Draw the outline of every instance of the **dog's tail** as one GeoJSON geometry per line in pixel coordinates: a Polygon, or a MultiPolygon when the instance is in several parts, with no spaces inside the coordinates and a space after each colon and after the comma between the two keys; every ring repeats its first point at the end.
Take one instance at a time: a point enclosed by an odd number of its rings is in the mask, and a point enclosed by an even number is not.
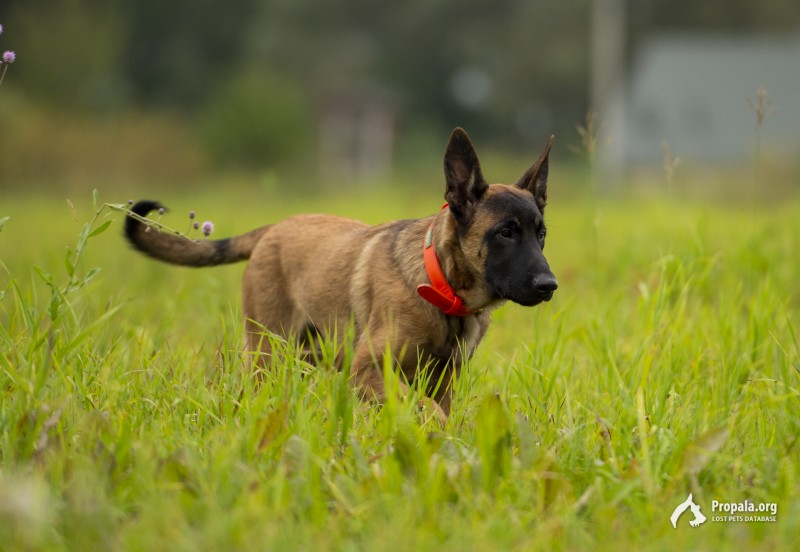
{"type": "MultiPolygon", "coordinates": [[[[134,216],[128,216],[125,223],[125,236],[135,249],[153,258],[172,264],[196,267],[212,266],[245,260],[249,258],[258,240],[271,225],[264,226],[239,236],[218,240],[192,240],[159,228],[157,225],[149,225],[134,216]]],[[[131,207],[131,211],[139,217],[144,217],[153,211],[163,208],[157,201],[141,200],[131,207]]]]}

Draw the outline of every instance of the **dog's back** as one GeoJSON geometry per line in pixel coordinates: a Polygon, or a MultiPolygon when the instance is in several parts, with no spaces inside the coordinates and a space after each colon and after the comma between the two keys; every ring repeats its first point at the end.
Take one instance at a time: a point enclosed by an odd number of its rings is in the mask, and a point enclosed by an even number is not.
{"type": "Polygon", "coordinates": [[[337,324],[344,328],[351,315],[351,304],[348,291],[357,259],[369,235],[370,227],[358,221],[326,215],[299,215],[284,220],[271,226],[260,238],[253,251],[243,278],[243,307],[245,315],[275,333],[299,335],[310,327],[322,330],[337,324]]]}

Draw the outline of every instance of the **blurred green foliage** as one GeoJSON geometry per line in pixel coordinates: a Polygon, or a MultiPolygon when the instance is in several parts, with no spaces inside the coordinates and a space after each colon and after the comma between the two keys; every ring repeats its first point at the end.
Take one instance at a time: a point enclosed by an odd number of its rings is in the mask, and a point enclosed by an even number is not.
{"type": "Polygon", "coordinates": [[[252,72],[237,76],[223,87],[201,112],[199,127],[200,136],[212,159],[220,165],[249,169],[278,164],[292,159],[309,146],[309,142],[313,132],[307,95],[291,80],[277,78],[264,73],[252,72]]]}
{"type": "MultiPolygon", "coordinates": [[[[17,50],[18,61],[14,68],[14,77],[3,85],[22,91],[26,99],[65,111],[102,112],[112,107],[123,107],[130,99],[130,79],[120,61],[124,56],[128,38],[128,28],[117,6],[108,3],[70,0],[63,2],[48,2],[37,0],[19,2],[5,1],[0,16],[5,27],[4,45],[17,50]]],[[[3,89],[3,98],[9,92],[3,89]]]]}

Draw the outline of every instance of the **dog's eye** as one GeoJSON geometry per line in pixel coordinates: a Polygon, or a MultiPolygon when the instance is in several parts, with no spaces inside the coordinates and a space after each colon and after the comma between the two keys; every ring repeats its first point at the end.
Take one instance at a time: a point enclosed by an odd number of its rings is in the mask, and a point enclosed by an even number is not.
{"type": "Polygon", "coordinates": [[[500,230],[500,235],[505,238],[512,238],[514,233],[512,228],[510,227],[505,227],[500,230]]]}
{"type": "Polygon", "coordinates": [[[541,230],[538,235],[538,240],[541,242],[543,242],[546,236],[546,232],[545,230],[541,230]]]}

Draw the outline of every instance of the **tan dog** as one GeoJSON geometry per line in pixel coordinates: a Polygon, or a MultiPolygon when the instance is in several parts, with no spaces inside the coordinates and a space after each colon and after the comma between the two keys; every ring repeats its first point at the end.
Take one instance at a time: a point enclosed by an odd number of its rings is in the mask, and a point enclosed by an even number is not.
{"type": "MultiPolygon", "coordinates": [[[[133,217],[126,218],[126,236],[135,248],[160,261],[189,266],[209,266],[249,259],[243,280],[243,302],[249,350],[268,353],[262,329],[304,341],[318,335],[342,335],[342,329],[354,324],[355,345],[351,376],[365,398],[384,399],[383,354],[390,351],[408,382],[414,381],[421,367],[427,366],[430,379],[426,393],[449,413],[453,375],[458,374],[464,354],[470,357],[488,328],[491,310],[507,300],[530,306],[549,300],[558,285],[543,255],[545,232],[543,213],[547,198],[548,160],[552,137],[537,161],[514,186],[485,183],[476,153],[465,131],[457,127],[452,134],[444,156],[447,207],[424,219],[395,221],[376,226],[328,215],[299,215],[230,239],[195,241],[155,230],[133,217]]],[[[131,210],[141,217],[162,206],[155,201],[139,201],[131,210]]]]}

